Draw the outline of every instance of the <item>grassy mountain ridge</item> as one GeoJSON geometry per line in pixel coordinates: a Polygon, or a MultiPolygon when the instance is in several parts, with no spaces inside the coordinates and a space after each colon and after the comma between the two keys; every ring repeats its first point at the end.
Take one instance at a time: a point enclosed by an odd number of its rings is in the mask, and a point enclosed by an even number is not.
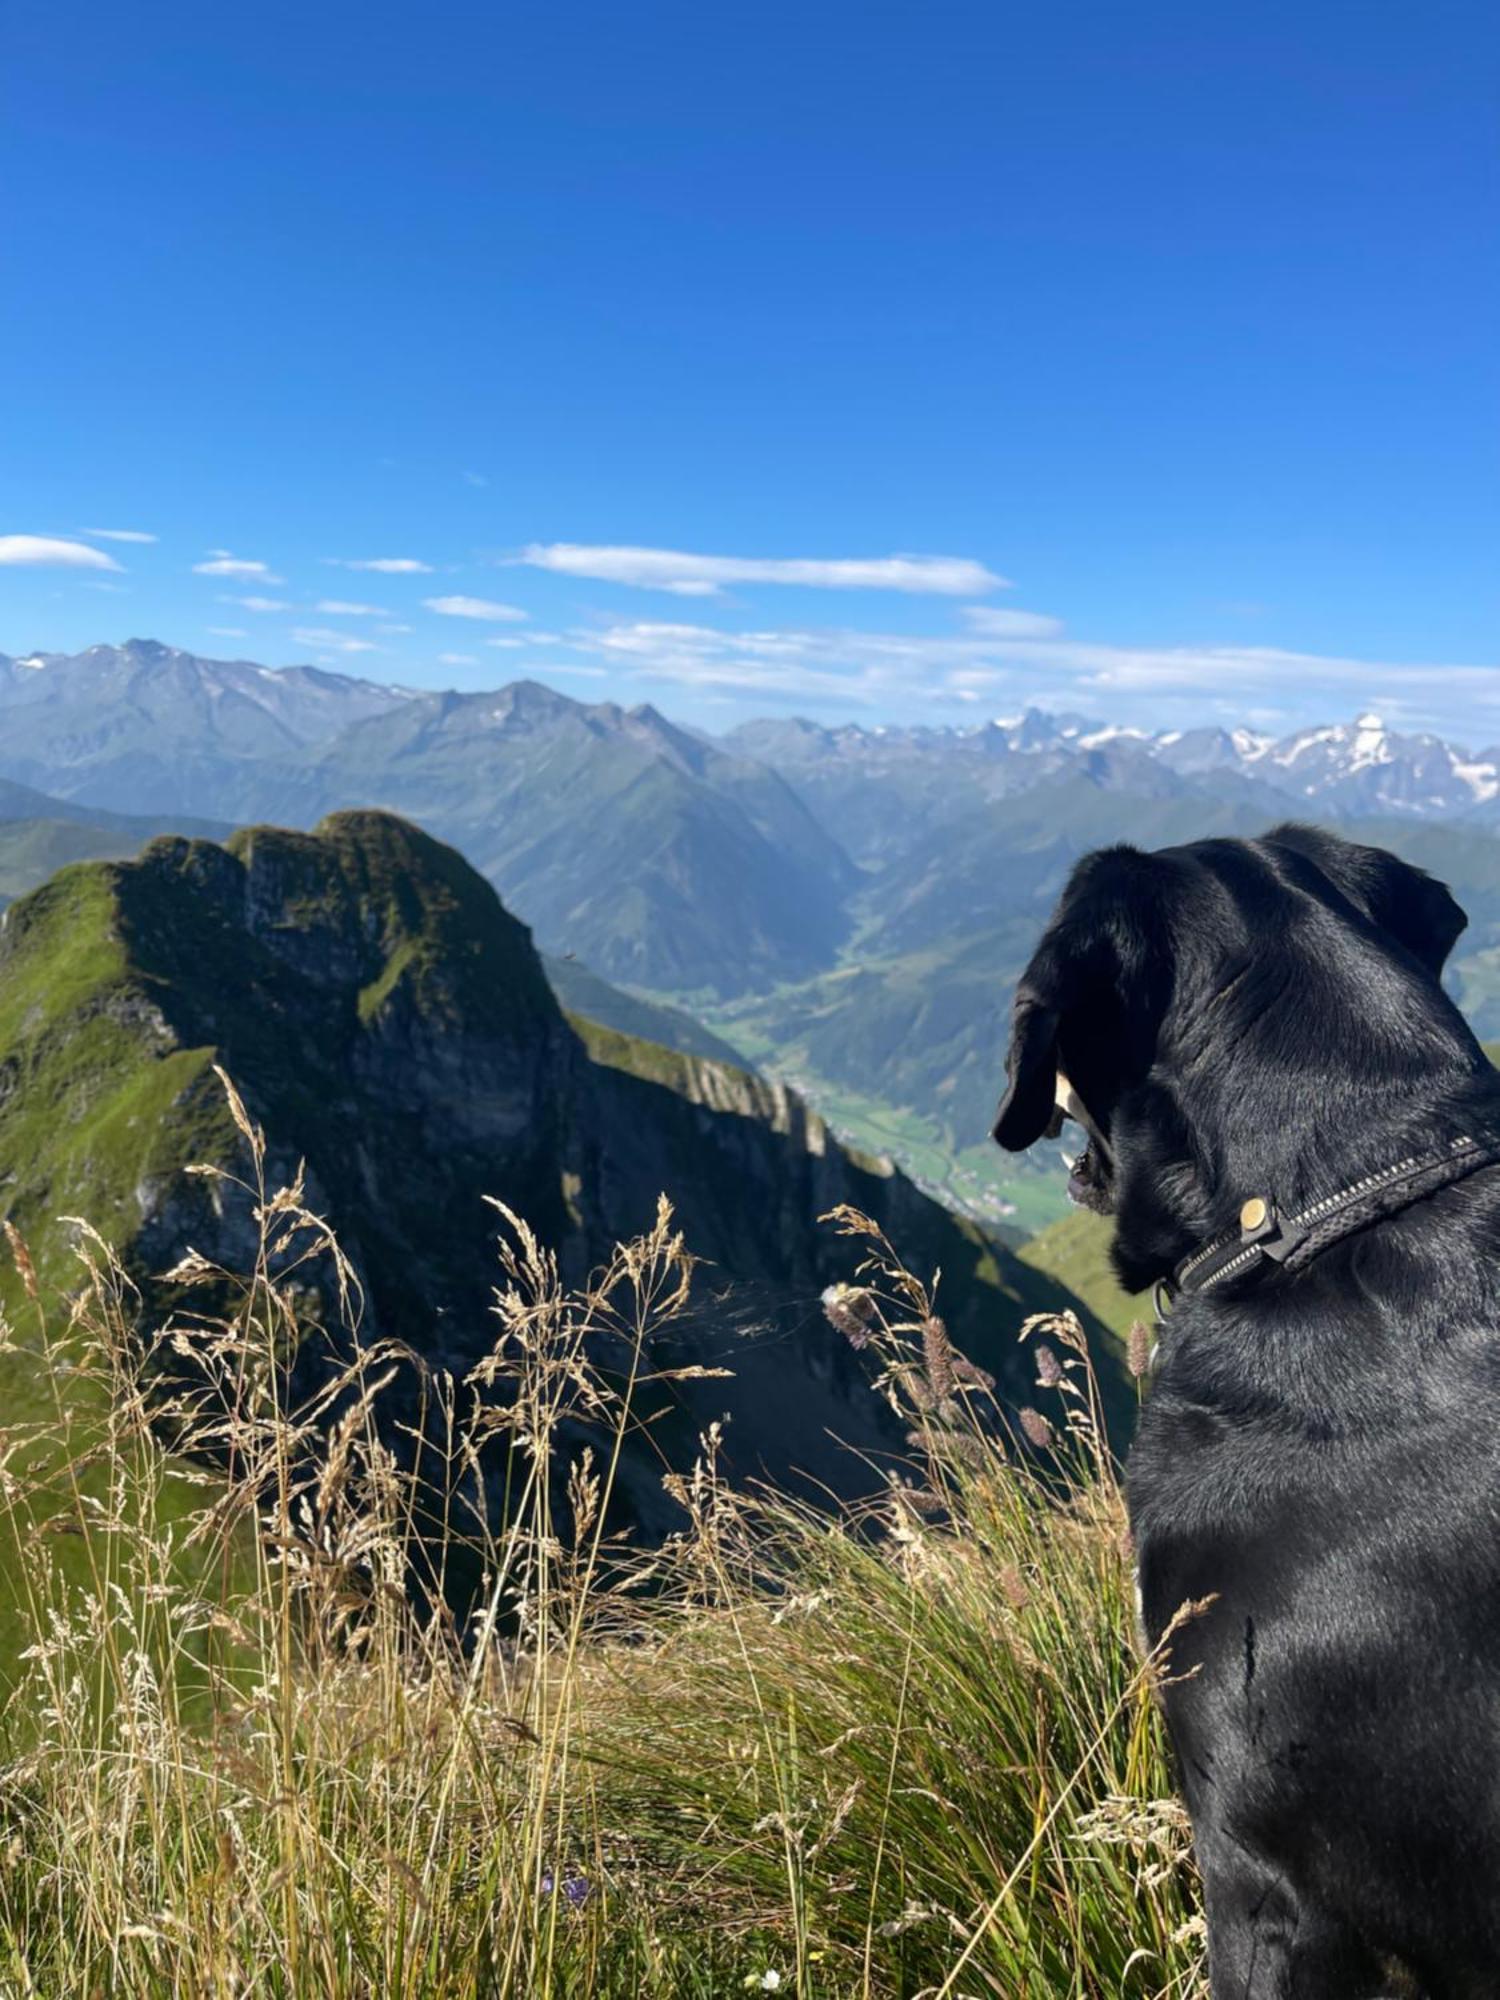
{"type": "Polygon", "coordinates": [[[580,962],[543,954],[544,969],[566,1012],[615,1029],[628,1036],[739,1066],[743,1064],[743,1055],[686,1010],[650,1000],[601,979],[580,962]]]}
{"type": "MultiPolygon", "coordinates": [[[[650,1218],[664,1189],[703,1268],[699,1310],[680,1338],[690,1360],[733,1367],[734,1382],[689,1385],[662,1430],[689,1446],[703,1423],[728,1411],[731,1466],[846,1488],[858,1464],[829,1434],[880,1453],[895,1442],[852,1354],[822,1320],[817,1295],[850,1261],[817,1217],[842,1201],[869,1212],[943,1278],[943,1306],[955,1338],[996,1375],[1013,1404],[1030,1390],[1013,1338],[1021,1315],[1069,1301],[976,1227],[949,1216],[885,1163],[852,1157],[793,1092],[739,1069],[563,1017],[527,932],[456,852],[385,813],[338,814],[309,834],[252,827],[222,846],[177,837],[155,841],[138,861],[75,864],[10,909],[0,935],[0,1206],[32,1242],[45,1280],[60,1283],[68,1253],[58,1214],[85,1215],[120,1248],[153,1313],[165,1303],[154,1277],[192,1247],[227,1268],[242,1268],[252,1225],[245,1201],[185,1172],[198,1159],[242,1171],[244,1153],[211,1067],[222,1065],[267,1133],[275,1175],[289,1182],[304,1159],[310,1204],[333,1222],[365,1289],[367,1335],[395,1334],[433,1361],[462,1371],[487,1350],[494,1219],[482,1197],[495,1194],[526,1215],[576,1278],[650,1218]]],[[[657,1485],[642,1463],[635,1491],[643,1508],[657,1485]]]]}

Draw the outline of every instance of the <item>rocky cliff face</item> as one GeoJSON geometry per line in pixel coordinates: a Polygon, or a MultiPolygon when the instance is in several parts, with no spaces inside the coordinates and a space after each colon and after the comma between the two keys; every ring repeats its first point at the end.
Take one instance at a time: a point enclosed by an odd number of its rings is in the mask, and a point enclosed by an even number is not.
{"type": "MultiPolygon", "coordinates": [[[[198,1159],[241,1166],[244,1152],[211,1067],[222,1065],[269,1136],[273,1174],[288,1180],[305,1160],[309,1203],[332,1221],[366,1291],[365,1332],[398,1335],[429,1360],[462,1373],[493,1341],[494,1195],[525,1216],[575,1280],[651,1221],[659,1192],[671,1197],[700,1269],[695,1312],[673,1332],[672,1358],[732,1368],[734,1378],[680,1385],[673,1435],[690,1445],[700,1424],[726,1413],[731,1467],[851,1491],[870,1474],[835,1438],[869,1453],[896,1443],[857,1358],[822,1321],[819,1291],[852,1268],[852,1249],[817,1220],[840,1201],[870,1212],[919,1271],[942,1266],[944,1308],[954,1335],[1016,1401],[1028,1392],[1014,1333],[1024,1312],[1068,1301],[1057,1289],[885,1166],[850,1155],[794,1094],[734,1066],[662,1048],[562,1014],[525,929],[457,853],[386,813],[347,813],[307,834],[252,828],[226,843],[164,837],[134,862],[80,864],[10,908],[0,929],[0,1200],[45,1258],[62,1256],[55,1216],[85,1214],[120,1247],[153,1312],[166,1302],[151,1280],[192,1247],[229,1267],[244,1267],[255,1234],[247,1200],[184,1169],[198,1159]]],[[[631,1484],[638,1517],[653,1526],[653,1479],[642,1466],[631,1484]]]]}

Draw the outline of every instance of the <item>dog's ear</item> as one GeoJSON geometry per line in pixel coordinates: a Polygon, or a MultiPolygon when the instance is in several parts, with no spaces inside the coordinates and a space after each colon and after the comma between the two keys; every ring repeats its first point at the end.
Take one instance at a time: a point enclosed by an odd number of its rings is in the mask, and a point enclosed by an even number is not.
{"type": "Polygon", "coordinates": [[[996,1115],[991,1137],[1008,1151],[1023,1151],[1047,1133],[1055,1115],[1057,1083],[1057,1040],[1061,1012],[1023,984],[1016,995],[1007,1061],[1007,1087],[996,1115]]]}
{"type": "Polygon", "coordinates": [[[1324,829],[1290,823],[1267,834],[1267,842],[1308,859],[1344,898],[1437,976],[1469,919],[1442,882],[1383,849],[1352,843],[1324,829]]]}
{"type": "Polygon", "coordinates": [[[1096,1091],[1101,1105],[1149,1035],[1158,1004],[1161,920],[1155,888],[1160,870],[1159,858],[1122,845],[1088,855],[1076,866],[1057,911],[1020,980],[1015,997],[1007,1062],[1007,1085],[991,1134],[1006,1151],[1023,1151],[1054,1127],[1059,1067],[1067,1067],[1086,1104],[1096,1091]],[[1072,1073],[1073,1060],[1083,1061],[1085,1074],[1072,1073]],[[1060,1044],[1066,1044],[1068,1063],[1061,1062],[1060,1044]]]}

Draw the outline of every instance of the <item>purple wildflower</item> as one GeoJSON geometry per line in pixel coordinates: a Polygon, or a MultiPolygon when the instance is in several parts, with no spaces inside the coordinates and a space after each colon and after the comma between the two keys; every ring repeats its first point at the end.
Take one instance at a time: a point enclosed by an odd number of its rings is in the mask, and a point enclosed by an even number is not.
{"type": "MultiPolygon", "coordinates": [[[[565,1875],[561,1880],[561,1890],[568,1903],[575,1908],[580,1908],[586,1903],[592,1892],[592,1885],[588,1877],[580,1875],[565,1875]]],[[[559,1885],[553,1871],[547,1870],[541,1878],[540,1891],[544,1896],[556,1893],[559,1885]]]]}

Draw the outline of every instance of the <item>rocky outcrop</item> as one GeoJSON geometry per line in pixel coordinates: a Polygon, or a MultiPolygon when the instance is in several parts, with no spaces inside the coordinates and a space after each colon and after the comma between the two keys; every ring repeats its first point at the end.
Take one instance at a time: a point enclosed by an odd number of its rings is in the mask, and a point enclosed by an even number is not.
{"type": "MultiPolygon", "coordinates": [[[[689,1449],[701,1425],[725,1414],[731,1469],[838,1493],[869,1482],[868,1458],[900,1444],[858,1358],[822,1319],[818,1294],[856,1258],[818,1218],[840,1202],[870,1212],[919,1271],[942,1267],[942,1301],[953,1335],[1016,1401],[1028,1392],[1015,1333],[1023,1312],[1067,1302],[1056,1287],[919,1192],[889,1165],[853,1157],[794,1093],[736,1066],[657,1046],[562,1014],[526,930],[457,853],[387,813],[346,813],[307,833],[252,828],[224,844],[166,837],[132,861],[69,868],[6,913],[0,933],[0,1200],[46,1256],[60,1255],[57,1214],[86,1214],[117,1243],[153,1312],[166,1307],[152,1280],[191,1247],[230,1267],[243,1266],[255,1240],[248,1200],[185,1169],[199,1159],[241,1169],[245,1152],[212,1066],[226,1070],[269,1139],[273,1173],[289,1180],[305,1161],[309,1201],[331,1220],[365,1290],[365,1334],[396,1334],[429,1361],[461,1373],[491,1347],[496,1196],[526,1217],[575,1281],[650,1222],[665,1191],[700,1266],[694,1312],[673,1330],[670,1358],[734,1371],[673,1388],[677,1411],[662,1433],[689,1449]]],[[[646,1525],[660,1465],[625,1469],[646,1525]]]]}

